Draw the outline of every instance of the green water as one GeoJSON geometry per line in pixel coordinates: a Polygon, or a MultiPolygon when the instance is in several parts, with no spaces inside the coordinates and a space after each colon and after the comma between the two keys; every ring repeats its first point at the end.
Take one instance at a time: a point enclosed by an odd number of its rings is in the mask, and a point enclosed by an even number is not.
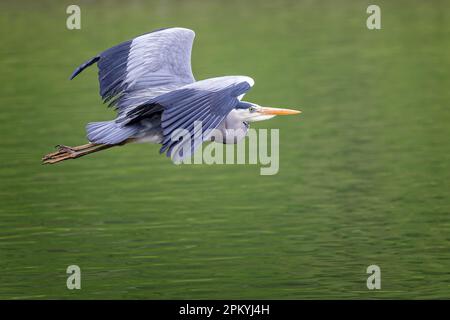
{"type": "Polygon", "coordinates": [[[66,7],[73,1],[11,2],[0,3],[0,138],[0,299],[62,299],[129,298],[160,299],[244,298],[301,299],[320,298],[450,298],[450,103],[450,4],[445,1],[377,1],[382,11],[382,30],[370,31],[366,28],[366,9],[371,1],[269,1],[79,2],[82,12],[82,30],[66,30],[66,7]],[[245,98],[262,105],[300,108],[304,114],[261,122],[255,128],[280,128],[280,172],[273,176],[259,176],[259,165],[209,165],[176,166],[159,154],[157,145],[130,145],[53,166],[42,166],[39,159],[57,144],[75,145],[84,143],[84,126],[87,122],[111,119],[115,114],[100,103],[95,67],[86,71],[73,81],[66,80],[74,68],[86,59],[119,42],[154,29],[169,26],[184,26],[197,31],[193,52],[193,68],[196,79],[235,74],[251,75],[257,83],[245,98]],[[66,289],[66,266],[74,264],[81,266],[82,290],[66,289]],[[381,267],[381,291],[368,291],[366,268],[373,263],[381,267]]]}

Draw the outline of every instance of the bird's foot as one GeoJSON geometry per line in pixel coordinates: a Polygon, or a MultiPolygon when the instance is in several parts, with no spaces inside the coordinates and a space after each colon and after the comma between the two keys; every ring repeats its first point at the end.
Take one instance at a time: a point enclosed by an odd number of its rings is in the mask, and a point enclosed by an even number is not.
{"type": "Polygon", "coordinates": [[[75,149],[78,147],[73,147],[62,145],[56,145],[56,147],[58,150],[58,152],[74,152],[78,151],[75,149]]]}
{"type": "Polygon", "coordinates": [[[110,148],[117,145],[96,144],[92,143],[88,143],[88,144],[72,147],[67,146],[63,145],[57,145],[58,150],[56,152],[50,153],[46,155],[42,158],[42,164],[53,164],[65,160],[73,159],[77,158],[96,152],[110,148]]]}
{"type": "Polygon", "coordinates": [[[50,153],[46,155],[42,158],[43,164],[50,164],[72,158],[75,158],[77,154],[77,150],[74,148],[68,146],[62,145],[58,145],[55,147],[59,150],[58,151],[51,153],[50,153]]]}

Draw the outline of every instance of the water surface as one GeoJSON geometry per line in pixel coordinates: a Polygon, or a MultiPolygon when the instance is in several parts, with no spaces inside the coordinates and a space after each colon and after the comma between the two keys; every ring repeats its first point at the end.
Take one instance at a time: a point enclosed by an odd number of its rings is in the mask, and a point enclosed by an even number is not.
{"type": "Polygon", "coordinates": [[[449,77],[450,19],[447,1],[377,1],[382,9],[382,31],[369,31],[365,26],[367,1],[270,1],[156,1],[81,1],[82,30],[69,31],[65,27],[67,1],[1,2],[0,25],[2,44],[0,48],[0,149],[0,299],[50,299],[140,298],[149,299],[256,298],[286,299],[335,298],[450,298],[450,210],[449,77]],[[235,74],[251,75],[257,82],[246,98],[262,105],[301,108],[303,115],[270,120],[253,127],[280,129],[280,172],[275,176],[260,176],[258,165],[175,166],[159,153],[156,145],[130,145],[55,166],[41,166],[39,158],[57,144],[75,145],[84,143],[84,126],[87,122],[111,119],[115,114],[100,103],[95,67],[87,70],[74,81],[67,81],[74,67],[106,48],[147,31],[166,26],[182,26],[194,29],[197,35],[193,51],[193,67],[196,79],[235,74]],[[366,268],[375,263],[382,269],[382,291],[366,290],[366,268]],[[82,269],[82,290],[67,291],[65,269],[74,263],[82,269]]]}

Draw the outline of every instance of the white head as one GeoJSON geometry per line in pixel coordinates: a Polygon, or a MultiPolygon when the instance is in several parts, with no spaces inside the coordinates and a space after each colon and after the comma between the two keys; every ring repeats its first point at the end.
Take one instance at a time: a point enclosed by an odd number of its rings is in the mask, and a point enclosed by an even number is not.
{"type": "Polygon", "coordinates": [[[235,110],[235,114],[237,118],[244,122],[253,122],[271,119],[277,115],[289,115],[298,114],[302,112],[295,110],[280,108],[275,108],[263,107],[253,103],[241,101],[235,110]]]}

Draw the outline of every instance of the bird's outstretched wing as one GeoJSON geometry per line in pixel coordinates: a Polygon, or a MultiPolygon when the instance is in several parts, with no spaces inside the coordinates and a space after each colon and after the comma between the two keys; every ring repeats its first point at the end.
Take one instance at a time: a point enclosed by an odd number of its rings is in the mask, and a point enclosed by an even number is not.
{"type": "Polygon", "coordinates": [[[110,102],[110,105],[116,105],[120,112],[136,105],[139,101],[146,100],[179,87],[195,81],[191,68],[191,52],[195,33],[191,30],[183,28],[168,28],[158,30],[142,35],[113,47],[103,52],[84,63],[74,71],[70,79],[72,79],[92,64],[97,63],[99,70],[98,76],[100,85],[100,94],[105,102],[110,102]]]}
{"type": "Polygon", "coordinates": [[[164,137],[160,153],[167,152],[167,156],[171,157],[174,162],[178,162],[194,153],[195,149],[204,141],[210,138],[204,134],[209,130],[217,128],[233,108],[237,106],[241,97],[253,86],[254,82],[250,77],[242,76],[226,76],[198,81],[162,95],[150,100],[147,105],[143,105],[127,113],[124,122],[124,124],[140,120],[141,117],[147,116],[148,108],[155,105],[162,106],[163,108],[161,123],[164,137]],[[176,130],[184,130],[189,133],[190,139],[173,141],[172,138],[176,134],[176,130]],[[173,154],[174,149],[179,150],[184,150],[184,154],[177,152],[173,154]],[[197,139],[200,129],[203,134],[197,139]]]}

